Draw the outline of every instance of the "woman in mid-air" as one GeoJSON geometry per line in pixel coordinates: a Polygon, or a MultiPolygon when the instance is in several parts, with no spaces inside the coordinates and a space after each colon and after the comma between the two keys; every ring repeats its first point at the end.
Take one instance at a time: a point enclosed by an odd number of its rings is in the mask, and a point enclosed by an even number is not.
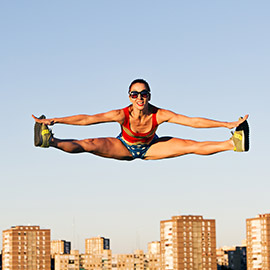
{"type": "Polygon", "coordinates": [[[242,152],[249,150],[249,129],[247,121],[248,115],[233,122],[226,122],[218,121],[197,117],[190,117],[175,113],[165,109],[158,108],[149,103],[151,96],[150,88],[147,82],[142,79],[137,79],[132,82],[129,87],[129,98],[131,103],[128,107],[94,115],[79,115],[57,118],[52,118],[46,119],[44,115],[38,118],[32,115],[36,122],[35,125],[34,137],[35,146],[44,147],[54,147],[69,153],[77,153],[88,152],[99,156],[121,160],[131,160],[138,158],[149,160],[161,159],[175,157],[188,154],[209,155],[220,152],[231,150],[242,152]],[[196,128],[211,128],[224,127],[230,129],[236,128],[231,138],[225,141],[207,141],[201,142],[190,140],[171,137],[157,137],[156,132],[158,126],[165,122],[173,123],[196,128]],[[81,140],[72,139],[66,140],[55,138],[48,126],[56,124],[79,125],[90,125],[106,122],[118,122],[121,127],[121,134],[116,138],[111,137],[103,138],[93,138],[81,140]]]}

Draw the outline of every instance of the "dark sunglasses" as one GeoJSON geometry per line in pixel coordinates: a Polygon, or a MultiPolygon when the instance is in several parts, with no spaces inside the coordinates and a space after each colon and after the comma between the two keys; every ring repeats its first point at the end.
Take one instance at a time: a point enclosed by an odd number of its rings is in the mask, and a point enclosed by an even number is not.
{"type": "Polygon", "coordinates": [[[139,98],[138,97],[140,94],[142,98],[148,98],[149,96],[149,91],[145,90],[144,90],[140,92],[136,91],[133,91],[129,93],[130,97],[133,99],[139,98]]]}

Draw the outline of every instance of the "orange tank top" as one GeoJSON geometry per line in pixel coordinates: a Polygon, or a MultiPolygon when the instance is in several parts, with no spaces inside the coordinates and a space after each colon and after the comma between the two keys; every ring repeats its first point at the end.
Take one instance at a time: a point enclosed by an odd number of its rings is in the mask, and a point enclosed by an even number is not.
{"type": "Polygon", "coordinates": [[[158,126],[156,118],[156,115],[158,110],[155,106],[152,115],[152,127],[150,131],[146,133],[136,133],[132,131],[130,127],[129,112],[129,107],[131,106],[129,106],[123,109],[125,114],[125,120],[123,124],[121,125],[122,133],[122,137],[127,143],[132,144],[149,144],[153,139],[158,126]]]}

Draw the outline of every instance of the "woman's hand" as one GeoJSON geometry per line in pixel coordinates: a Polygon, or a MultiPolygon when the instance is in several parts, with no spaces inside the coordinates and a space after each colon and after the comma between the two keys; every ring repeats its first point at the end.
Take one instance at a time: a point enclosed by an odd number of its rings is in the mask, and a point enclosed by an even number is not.
{"type": "Polygon", "coordinates": [[[47,118],[43,119],[40,119],[33,115],[32,116],[37,123],[41,123],[47,125],[54,125],[55,123],[54,119],[45,119],[47,118]]]}
{"type": "Polygon", "coordinates": [[[244,117],[239,119],[238,121],[230,122],[229,122],[227,127],[230,129],[237,127],[246,120],[249,116],[250,115],[245,115],[244,117]]]}

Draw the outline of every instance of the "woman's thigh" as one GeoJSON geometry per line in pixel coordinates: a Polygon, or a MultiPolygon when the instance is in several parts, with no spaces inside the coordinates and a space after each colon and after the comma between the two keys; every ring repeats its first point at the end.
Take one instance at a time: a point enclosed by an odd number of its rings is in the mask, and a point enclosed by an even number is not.
{"type": "Polygon", "coordinates": [[[152,145],[151,146],[146,153],[145,158],[147,160],[169,158],[175,157],[191,153],[194,151],[194,147],[197,142],[192,140],[187,140],[178,138],[168,137],[161,137],[152,145]]]}
{"type": "Polygon", "coordinates": [[[108,138],[100,138],[88,139],[80,141],[81,146],[83,147],[86,152],[89,152],[102,157],[111,158],[122,160],[132,160],[133,158],[131,154],[128,150],[119,139],[110,137],[108,138]]]}

